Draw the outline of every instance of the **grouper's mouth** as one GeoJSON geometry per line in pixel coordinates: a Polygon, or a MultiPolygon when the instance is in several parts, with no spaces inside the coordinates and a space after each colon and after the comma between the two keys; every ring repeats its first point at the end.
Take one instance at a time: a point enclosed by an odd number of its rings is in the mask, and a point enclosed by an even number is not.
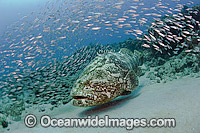
{"type": "Polygon", "coordinates": [[[76,100],[85,100],[83,99],[88,100],[92,100],[96,99],[96,96],[94,92],[90,93],[92,92],[77,91],[79,92],[72,93],[70,94],[73,99],[76,100]]]}
{"type": "Polygon", "coordinates": [[[85,96],[73,96],[73,99],[76,100],[80,100],[84,99],[89,100],[94,100],[90,98],[85,96]]]}
{"type": "Polygon", "coordinates": [[[73,98],[71,102],[73,104],[71,105],[83,107],[95,106],[97,104],[95,100],[94,99],[94,95],[87,96],[75,95],[71,97],[73,98]]]}
{"type": "MultiPolygon", "coordinates": [[[[90,88],[86,90],[72,89],[70,96],[74,99],[71,100],[71,104],[75,106],[86,107],[95,106],[103,104],[108,102],[117,96],[116,94],[113,94],[117,91],[108,91],[109,89],[107,91],[103,91],[103,89],[95,87],[91,88],[90,88]]],[[[107,88],[106,86],[105,88],[107,88]]],[[[114,90],[113,88],[112,90],[114,90]]]]}
{"type": "Polygon", "coordinates": [[[75,106],[86,107],[95,106],[103,104],[111,100],[112,98],[113,97],[109,97],[109,98],[104,94],[101,92],[90,92],[92,93],[86,92],[88,93],[82,92],[77,92],[79,93],[75,93],[71,94],[71,96],[73,99],[71,100],[71,104],[75,106]]]}

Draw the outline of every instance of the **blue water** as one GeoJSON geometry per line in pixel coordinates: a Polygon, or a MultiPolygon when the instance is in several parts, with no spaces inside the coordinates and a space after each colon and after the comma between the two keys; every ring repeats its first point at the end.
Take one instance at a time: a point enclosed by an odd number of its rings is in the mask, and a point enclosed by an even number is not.
{"type": "Polygon", "coordinates": [[[29,0],[0,0],[0,46],[1,56],[0,54],[1,62],[1,74],[12,72],[19,68],[20,70],[26,68],[34,70],[43,66],[48,62],[52,62],[56,60],[61,60],[77,49],[90,44],[106,44],[117,43],[126,39],[140,37],[141,34],[137,34],[134,30],[140,30],[144,33],[146,32],[149,24],[159,16],[151,15],[146,15],[150,13],[155,13],[160,15],[176,13],[175,9],[181,9],[184,5],[191,6],[197,4],[198,0],[189,1],[185,0],[176,1],[170,0],[157,1],[141,0],[126,0],[122,1],[114,0],[98,0],[94,1],[88,0],[84,1],[80,0],[76,1],[60,0],[46,0],[42,1],[36,0],[33,1],[29,0]],[[125,18],[126,20],[115,25],[115,22],[121,18],[125,18]],[[17,60],[23,61],[23,65],[21,69],[19,63],[12,63],[17,60]],[[51,42],[59,38],[60,37],[66,37],[66,38],[58,40],[54,43],[51,42]],[[33,37],[37,37],[42,35],[42,38],[30,40],[33,37]],[[99,27],[102,29],[96,30],[92,30],[92,27],[99,27]],[[119,28],[119,24],[129,24],[120,28],[119,28]],[[45,28],[50,28],[50,31],[44,32],[45,28]],[[93,18],[87,22],[88,16],[93,18]],[[26,57],[34,57],[34,59],[26,59],[26,57]],[[132,30],[133,32],[129,33],[125,30],[132,30]],[[90,27],[87,31],[84,26],[90,27]],[[113,24],[107,27],[105,24],[113,24]],[[67,27],[69,27],[65,30],[62,30],[67,27]],[[86,26],[90,24],[93,26],[86,26]],[[57,29],[60,27],[61,25],[61,29],[57,29]],[[28,66],[27,63],[31,63],[28,66]],[[58,20],[58,22],[54,21],[58,20]]]}
{"type": "Polygon", "coordinates": [[[166,14],[171,15],[180,11],[184,5],[191,7],[194,5],[199,4],[199,0],[187,1],[189,0],[121,0],[123,1],[115,0],[79,0],[75,1],[69,0],[33,0],[35,1],[27,0],[0,0],[0,55],[1,63],[0,62],[1,69],[1,75],[8,74],[11,72],[17,72],[26,69],[35,70],[42,67],[49,62],[53,62],[56,60],[62,60],[64,59],[77,49],[90,44],[106,44],[117,43],[125,40],[129,38],[140,38],[141,35],[147,31],[149,24],[157,18],[166,14]],[[122,18],[126,20],[116,23],[122,18]],[[97,28],[101,28],[97,30],[92,30],[92,28],[97,28]],[[143,33],[137,33],[138,30],[143,33]],[[124,26],[119,26],[121,24],[124,26]],[[63,39],[58,39],[60,37],[63,39]]]}
{"type": "Polygon", "coordinates": [[[70,1],[66,0],[48,0],[41,1],[37,0],[33,1],[25,0],[0,0],[0,42],[1,74],[12,72],[19,68],[20,70],[27,68],[33,70],[43,66],[46,63],[64,59],[77,49],[90,44],[106,44],[117,43],[125,40],[129,38],[140,38],[140,35],[146,32],[150,23],[155,19],[166,14],[171,15],[174,13],[178,13],[184,5],[191,7],[191,6],[199,3],[198,0],[189,1],[187,0],[164,0],[160,1],[138,0],[126,0],[122,1],[114,0],[95,0],[97,1],[85,0],[70,1]],[[125,21],[116,23],[120,18],[125,18],[125,21]],[[100,27],[100,30],[92,30],[92,27],[100,27]],[[15,62],[16,60],[24,62],[23,63],[20,68],[19,62],[15,62]],[[143,32],[138,34],[135,30],[139,30],[143,32]],[[35,38],[42,35],[42,38],[37,39],[35,38]],[[33,59],[27,59],[27,57],[33,57],[33,59]],[[44,32],[45,28],[50,31],[44,32]],[[64,39],[57,39],[60,37],[64,37],[64,39]],[[124,26],[119,27],[120,23],[124,26]],[[35,37],[34,40],[30,38],[35,37]],[[88,29],[83,26],[89,27],[88,29]],[[153,15],[149,13],[155,13],[153,15]],[[92,19],[88,21],[89,20],[91,16],[92,19]]]}

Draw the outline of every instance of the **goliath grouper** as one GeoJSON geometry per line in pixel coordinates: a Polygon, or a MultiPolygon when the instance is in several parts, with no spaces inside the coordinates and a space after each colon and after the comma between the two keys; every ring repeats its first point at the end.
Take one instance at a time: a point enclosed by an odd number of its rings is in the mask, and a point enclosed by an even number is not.
{"type": "Polygon", "coordinates": [[[70,94],[73,98],[71,102],[73,105],[78,106],[84,107],[100,105],[108,102],[117,97],[122,95],[126,95],[130,94],[132,90],[135,90],[139,83],[136,73],[139,65],[142,65],[142,61],[143,57],[141,53],[140,52],[135,50],[134,53],[129,50],[125,48],[121,48],[119,52],[111,52],[105,53],[94,58],[90,63],[83,71],[73,86],[73,87],[70,94]]]}

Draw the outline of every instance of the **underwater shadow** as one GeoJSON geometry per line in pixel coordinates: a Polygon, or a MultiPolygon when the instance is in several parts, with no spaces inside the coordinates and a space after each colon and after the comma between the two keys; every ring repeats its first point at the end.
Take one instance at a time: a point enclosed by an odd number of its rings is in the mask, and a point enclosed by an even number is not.
{"type": "Polygon", "coordinates": [[[127,104],[128,101],[137,97],[140,95],[140,91],[142,87],[143,89],[143,85],[142,85],[138,87],[138,89],[133,92],[132,93],[132,94],[125,96],[121,96],[117,98],[116,99],[109,102],[101,105],[88,108],[87,109],[83,111],[78,114],[80,118],[81,117],[82,117],[90,115],[98,115],[102,113],[104,113],[108,111],[110,111],[117,108],[122,106],[126,104],[127,104]]]}

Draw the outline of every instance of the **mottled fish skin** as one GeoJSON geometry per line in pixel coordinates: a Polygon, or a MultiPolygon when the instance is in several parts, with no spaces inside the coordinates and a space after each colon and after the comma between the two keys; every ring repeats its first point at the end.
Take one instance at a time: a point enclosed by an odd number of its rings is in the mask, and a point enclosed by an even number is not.
{"type": "Polygon", "coordinates": [[[100,105],[106,103],[115,98],[121,95],[123,95],[130,91],[135,90],[138,85],[138,79],[135,73],[135,71],[139,65],[142,65],[142,54],[139,52],[135,50],[133,54],[129,49],[123,48],[118,52],[110,52],[100,55],[93,59],[90,63],[84,70],[80,76],[75,83],[72,89],[70,95],[74,98],[71,102],[73,105],[78,106],[84,107],[100,105]]]}

